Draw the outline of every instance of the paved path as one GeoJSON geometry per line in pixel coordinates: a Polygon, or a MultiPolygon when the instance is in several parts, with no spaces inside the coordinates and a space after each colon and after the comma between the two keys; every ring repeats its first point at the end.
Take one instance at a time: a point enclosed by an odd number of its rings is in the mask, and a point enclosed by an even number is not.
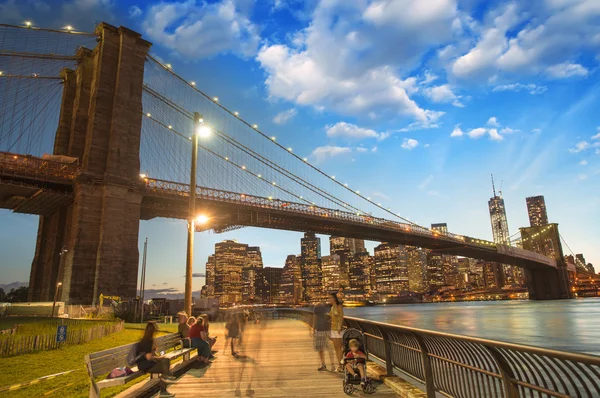
{"type": "MultiPolygon", "coordinates": [[[[247,325],[244,337],[244,343],[239,347],[240,357],[234,358],[230,353],[230,349],[225,349],[225,340],[223,334],[218,334],[218,341],[215,348],[219,350],[212,365],[207,367],[194,366],[168,388],[177,398],[190,397],[346,397],[342,388],[342,373],[326,372],[318,372],[319,361],[317,353],[313,351],[313,343],[307,326],[300,321],[290,320],[269,320],[260,325],[247,325]]],[[[396,395],[389,388],[374,380],[377,390],[375,394],[368,395],[359,390],[354,393],[354,397],[392,397],[396,395]]],[[[328,369],[333,361],[333,352],[327,360],[328,369]]]]}

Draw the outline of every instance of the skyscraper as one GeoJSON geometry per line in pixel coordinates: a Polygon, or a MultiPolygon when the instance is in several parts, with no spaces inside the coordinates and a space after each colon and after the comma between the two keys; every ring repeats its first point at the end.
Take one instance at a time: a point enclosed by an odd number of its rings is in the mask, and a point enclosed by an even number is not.
{"type": "Polygon", "coordinates": [[[369,294],[373,288],[371,279],[373,268],[373,258],[365,251],[356,254],[350,258],[349,267],[349,282],[350,288],[354,294],[369,294]]]}
{"type": "Polygon", "coordinates": [[[242,275],[244,267],[247,261],[247,249],[248,245],[238,243],[232,240],[227,240],[215,244],[215,249],[214,296],[218,298],[221,303],[226,304],[238,303],[242,301],[242,275]]]}
{"type": "Polygon", "coordinates": [[[243,280],[242,301],[248,303],[256,300],[260,300],[262,294],[263,282],[262,274],[263,268],[263,264],[261,252],[259,247],[247,247],[247,257],[246,262],[243,268],[243,280]]]}
{"type": "MultiPolygon", "coordinates": [[[[500,191],[498,196],[495,190],[494,181],[492,176],[493,197],[489,200],[488,204],[490,215],[492,229],[493,239],[495,243],[507,246],[510,246],[510,237],[504,201],[500,191]]],[[[498,276],[499,282],[503,283],[505,282],[504,273],[511,276],[511,282],[512,280],[513,270],[511,266],[503,265],[499,270],[494,266],[494,272],[501,272],[504,274],[498,276]]],[[[497,286],[500,288],[504,286],[497,286]]]]}
{"type": "Polygon", "coordinates": [[[263,302],[268,304],[279,303],[279,295],[281,278],[283,270],[282,268],[270,267],[264,267],[262,271],[264,281],[263,284],[262,295],[263,293],[263,302]]]}
{"type": "Polygon", "coordinates": [[[438,290],[447,283],[444,273],[444,256],[441,254],[429,251],[427,254],[426,277],[427,285],[427,290],[433,292],[438,290]]]}
{"type": "Polygon", "coordinates": [[[306,232],[304,236],[301,240],[301,263],[300,261],[303,286],[304,300],[308,302],[313,302],[320,299],[323,295],[322,288],[322,282],[320,238],[317,238],[313,232],[306,232]]]}
{"type": "Polygon", "coordinates": [[[324,256],[321,258],[322,270],[322,280],[323,290],[326,292],[331,292],[336,291],[339,289],[341,282],[341,266],[340,256],[336,254],[333,254],[328,256],[324,256]]]}
{"type": "Polygon", "coordinates": [[[445,223],[433,223],[435,224],[431,224],[431,229],[445,234],[446,233],[448,232],[447,224],[445,223]]]}
{"type": "Polygon", "coordinates": [[[296,255],[288,255],[282,272],[280,284],[280,302],[284,304],[296,304],[300,302],[302,298],[302,285],[300,269],[300,261],[296,255]]]}
{"type": "Polygon", "coordinates": [[[536,196],[532,197],[527,197],[526,200],[528,211],[529,218],[531,227],[539,227],[544,226],[548,224],[548,219],[545,201],[543,196],[536,196]]]}
{"type": "Polygon", "coordinates": [[[386,243],[382,243],[374,249],[375,278],[376,290],[380,293],[396,294],[400,292],[409,290],[408,272],[406,260],[406,254],[403,246],[386,243]]]}
{"type": "Polygon", "coordinates": [[[339,251],[348,250],[350,253],[352,255],[366,251],[365,247],[364,240],[360,239],[341,237],[338,237],[330,236],[330,254],[338,254],[339,251]]]}
{"type": "Polygon", "coordinates": [[[206,273],[207,297],[214,297],[215,272],[215,255],[210,255],[207,260],[206,267],[206,273]]]}
{"type": "Polygon", "coordinates": [[[405,246],[407,262],[409,285],[410,290],[417,293],[422,293],[427,290],[426,281],[426,273],[427,255],[424,249],[411,246],[405,246]]]}

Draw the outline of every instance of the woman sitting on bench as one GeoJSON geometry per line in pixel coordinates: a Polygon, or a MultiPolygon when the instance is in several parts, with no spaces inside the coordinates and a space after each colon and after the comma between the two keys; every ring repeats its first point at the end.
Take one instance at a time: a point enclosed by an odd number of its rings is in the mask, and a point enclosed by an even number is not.
{"type": "Polygon", "coordinates": [[[170,359],[155,355],[156,350],[157,348],[154,341],[154,335],[158,328],[155,322],[148,322],[142,340],[136,344],[136,362],[138,369],[147,373],[157,373],[161,375],[160,381],[161,397],[170,397],[175,396],[167,392],[167,384],[174,382],[175,378],[171,372],[170,367],[170,359]]]}

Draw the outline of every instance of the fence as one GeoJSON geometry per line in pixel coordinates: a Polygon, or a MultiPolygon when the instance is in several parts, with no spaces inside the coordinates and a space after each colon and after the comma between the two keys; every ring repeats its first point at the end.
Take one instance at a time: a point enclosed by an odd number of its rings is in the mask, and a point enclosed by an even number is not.
{"type": "MultiPolygon", "coordinates": [[[[345,316],[345,327],[360,329],[366,337],[366,345],[369,355],[385,363],[388,376],[400,372],[423,384],[428,397],[435,397],[437,393],[449,397],[472,398],[488,397],[501,398],[532,397],[540,398],[553,397],[600,397],[600,357],[515,344],[400,326],[345,316]]],[[[288,317],[310,323],[312,316],[311,311],[296,309],[278,309],[271,311],[273,318],[288,317]]]]}
{"type": "Polygon", "coordinates": [[[108,335],[123,330],[124,324],[122,321],[114,322],[109,323],[105,321],[101,323],[96,321],[72,321],[67,323],[67,333],[65,342],[56,342],[56,332],[37,335],[20,335],[17,333],[6,336],[1,336],[0,341],[0,357],[4,357],[24,354],[39,351],[55,349],[66,344],[67,345],[82,344],[108,335]]]}

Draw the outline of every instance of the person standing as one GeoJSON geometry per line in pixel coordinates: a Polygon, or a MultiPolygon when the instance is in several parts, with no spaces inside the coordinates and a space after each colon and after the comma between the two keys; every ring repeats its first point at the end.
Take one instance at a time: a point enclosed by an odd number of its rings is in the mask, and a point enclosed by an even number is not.
{"type": "Polygon", "coordinates": [[[334,346],[334,350],[337,360],[336,372],[342,372],[343,370],[341,363],[343,358],[342,345],[343,316],[344,318],[343,310],[343,306],[336,293],[331,293],[329,299],[331,306],[330,317],[331,315],[331,339],[334,346]]]}
{"type": "Polygon", "coordinates": [[[330,336],[331,329],[330,328],[330,322],[328,318],[328,310],[326,305],[322,304],[317,304],[314,309],[312,329],[314,338],[314,349],[318,352],[321,364],[317,371],[326,371],[325,358],[325,351],[328,346],[328,340],[330,336]]]}
{"type": "Polygon", "coordinates": [[[243,314],[235,312],[230,314],[225,326],[227,331],[227,339],[231,339],[231,356],[238,357],[238,352],[235,351],[235,339],[240,339],[241,331],[241,325],[243,314]]]}

